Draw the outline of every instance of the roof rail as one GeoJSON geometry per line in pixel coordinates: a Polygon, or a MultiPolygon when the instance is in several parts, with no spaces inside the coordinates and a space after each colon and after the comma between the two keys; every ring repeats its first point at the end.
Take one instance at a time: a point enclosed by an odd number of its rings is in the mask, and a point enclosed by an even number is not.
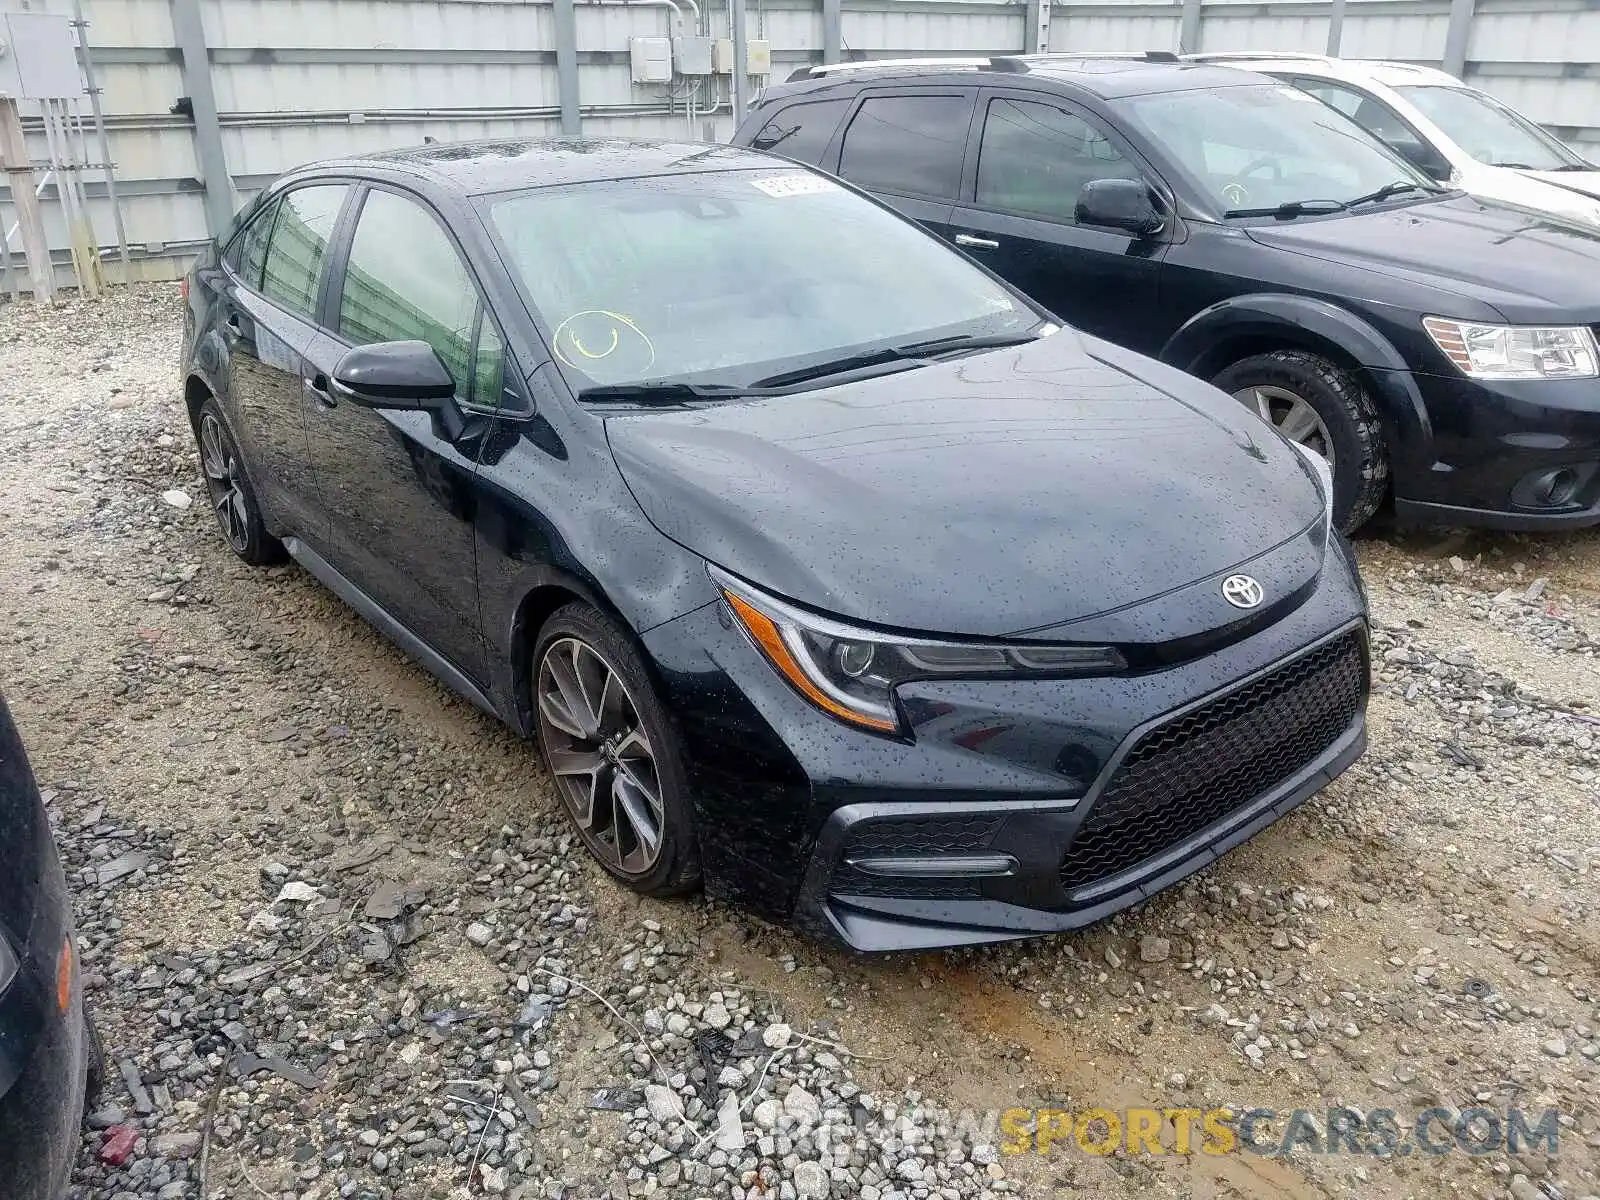
{"type": "Polygon", "coordinates": [[[1249,61],[1291,60],[1304,61],[1328,61],[1329,55],[1304,52],[1233,51],[1226,52],[1189,53],[1182,56],[1185,61],[1198,62],[1249,61]]]}
{"type": "Polygon", "coordinates": [[[790,81],[823,77],[834,74],[867,69],[879,69],[893,67],[936,67],[986,68],[991,65],[991,58],[961,57],[913,57],[915,58],[872,59],[813,65],[800,68],[789,76],[790,81]]]}
{"type": "Polygon", "coordinates": [[[1138,60],[1153,62],[1181,62],[1184,58],[1171,50],[1149,49],[1142,51],[1118,51],[1066,50],[1032,54],[1020,57],[1022,61],[1028,63],[1043,64],[1091,59],[1138,60]]]}

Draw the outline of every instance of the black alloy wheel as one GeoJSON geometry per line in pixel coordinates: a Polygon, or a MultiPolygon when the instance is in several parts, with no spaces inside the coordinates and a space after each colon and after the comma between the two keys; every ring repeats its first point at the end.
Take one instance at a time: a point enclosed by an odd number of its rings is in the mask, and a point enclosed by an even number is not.
{"type": "Polygon", "coordinates": [[[674,732],[628,638],[612,622],[587,605],[573,604],[558,611],[542,629],[532,680],[538,739],[558,794],[585,845],[608,872],[634,890],[654,895],[677,894],[691,889],[700,879],[692,818],[674,732]]]}
{"type": "Polygon", "coordinates": [[[266,531],[254,491],[245,470],[235,441],[214,400],[208,399],[201,407],[196,432],[202,469],[212,510],[229,545],[240,558],[252,565],[267,565],[282,561],[286,557],[283,545],[266,531]]]}

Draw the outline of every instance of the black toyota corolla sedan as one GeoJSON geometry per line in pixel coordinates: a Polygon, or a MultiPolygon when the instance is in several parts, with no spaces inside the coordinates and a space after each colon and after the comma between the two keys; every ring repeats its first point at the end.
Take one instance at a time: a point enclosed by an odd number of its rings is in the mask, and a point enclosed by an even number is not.
{"type": "Polygon", "coordinates": [[[67,891],[43,804],[4,698],[0,698],[0,1195],[6,1200],[56,1200],[65,1194],[78,1139],[91,1053],[73,942],[73,924],[67,891]]]}
{"type": "Polygon", "coordinates": [[[946,945],[1047,933],[1092,921],[1189,874],[1307,798],[1362,752],[1368,672],[1364,598],[1346,545],[1331,530],[1327,465],[1206,383],[1055,323],[1023,296],[874,200],[813,170],[731,147],[608,140],[440,146],[303,168],[269,186],[190,276],[182,379],[211,501],[230,546],[251,564],[289,554],[455,690],[540,744],[565,810],[603,868],[632,889],[669,895],[697,885],[867,950],[946,945]]]}

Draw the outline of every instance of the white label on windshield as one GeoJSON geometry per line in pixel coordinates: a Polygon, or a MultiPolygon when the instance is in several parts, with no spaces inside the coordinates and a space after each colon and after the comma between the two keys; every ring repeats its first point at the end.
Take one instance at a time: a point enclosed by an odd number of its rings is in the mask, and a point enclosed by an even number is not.
{"type": "Polygon", "coordinates": [[[788,175],[759,178],[751,181],[755,187],[772,197],[784,197],[823,193],[835,190],[836,186],[830,181],[819,176],[808,174],[797,173],[788,175]]]}
{"type": "Polygon", "coordinates": [[[1314,103],[1322,103],[1316,97],[1295,87],[1282,87],[1277,90],[1279,94],[1296,100],[1307,101],[1314,103]]]}

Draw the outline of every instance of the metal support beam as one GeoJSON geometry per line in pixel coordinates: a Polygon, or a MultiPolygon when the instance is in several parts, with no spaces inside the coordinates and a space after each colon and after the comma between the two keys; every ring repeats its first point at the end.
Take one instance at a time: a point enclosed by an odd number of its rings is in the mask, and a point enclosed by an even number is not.
{"type": "Polygon", "coordinates": [[[1179,49],[1179,53],[1191,53],[1200,51],[1200,36],[1202,13],[1202,0],[1183,0],[1182,4],[1179,49]]]}
{"type": "Polygon", "coordinates": [[[841,0],[822,0],[823,63],[836,63],[841,61],[842,45],[842,25],[841,0]]]}
{"type": "MultiPolygon", "coordinates": [[[[54,300],[55,281],[34,181],[34,174],[25,143],[17,103],[9,97],[0,97],[0,152],[11,187],[11,200],[16,209],[27,271],[34,298],[41,302],[54,300]]],[[[9,260],[10,248],[8,244],[2,247],[9,260]]]]}
{"type": "Polygon", "coordinates": [[[118,197],[117,185],[101,99],[101,92],[96,79],[93,56],[89,45],[87,33],[88,23],[84,16],[83,0],[73,0],[75,38],[88,95],[118,242],[125,280],[131,272],[131,260],[124,220],[118,197]]]}
{"type": "Polygon", "coordinates": [[[171,0],[173,28],[182,62],[182,78],[191,107],[195,147],[205,191],[205,207],[208,229],[213,236],[221,235],[231,221],[235,207],[232,183],[227,166],[211,77],[209,56],[199,0],[171,0]]]}
{"type": "Polygon", "coordinates": [[[574,0],[554,0],[553,14],[562,134],[574,136],[581,134],[580,80],[574,0]]]}
{"type": "Polygon", "coordinates": [[[1028,14],[1024,52],[1031,54],[1039,54],[1048,53],[1050,48],[1049,32],[1053,0],[1028,0],[1028,14]]]}
{"type": "Polygon", "coordinates": [[[1475,0],[1452,0],[1442,61],[1442,69],[1449,74],[1459,77],[1463,75],[1467,58],[1471,27],[1475,12],[1475,0]]]}
{"type": "Polygon", "coordinates": [[[1344,20],[1346,5],[1346,0],[1331,0],[1329,15],[1326,52],[1329,56],[1337,57],[1340,53],[1342,38],[1342,28],[1344,20]]]}
{"type": "Polygon", "coordinates": [[[736,128],[742,121],[748,106],[749,78],[747,73],[748,57],[747,15],[745,0],[730,0],[731,32],[734,59],[732,76],[733,92],[733,120],[736,128]]]}

